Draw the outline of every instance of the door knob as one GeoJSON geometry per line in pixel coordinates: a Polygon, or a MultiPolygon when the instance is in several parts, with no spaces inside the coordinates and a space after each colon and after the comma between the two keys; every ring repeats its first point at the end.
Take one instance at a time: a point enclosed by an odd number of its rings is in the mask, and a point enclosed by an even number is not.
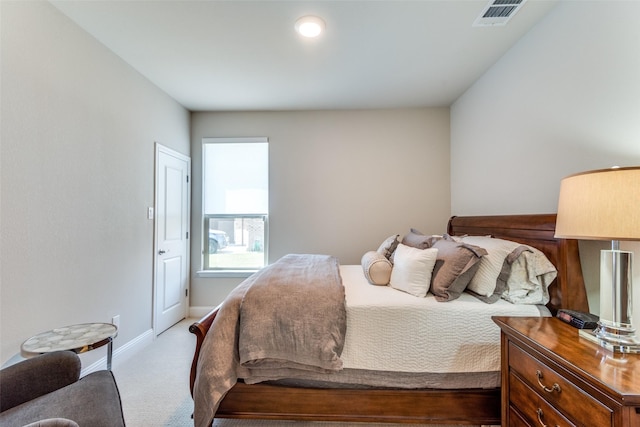
{"type": "Polygon", "coordinates": [[[165,254],[165,251],[163,250],[159,250],[158,254],[160,255],[165,254]]]}

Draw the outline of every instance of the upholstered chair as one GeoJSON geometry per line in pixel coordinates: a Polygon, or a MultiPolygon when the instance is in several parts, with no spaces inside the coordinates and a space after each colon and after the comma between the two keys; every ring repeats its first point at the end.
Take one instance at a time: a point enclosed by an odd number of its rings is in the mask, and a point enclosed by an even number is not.
{"type": "Polygon", "coordinates": [[[110,427],[125,427],[120,396],[115,379],[111,371],[106,370],[94,372],[80,379],[81,362],[75,353],[67,351],[46,354],[25,360],[0,370],[0,425],[4,427],[69,427],[73,426],[110,427]]]}

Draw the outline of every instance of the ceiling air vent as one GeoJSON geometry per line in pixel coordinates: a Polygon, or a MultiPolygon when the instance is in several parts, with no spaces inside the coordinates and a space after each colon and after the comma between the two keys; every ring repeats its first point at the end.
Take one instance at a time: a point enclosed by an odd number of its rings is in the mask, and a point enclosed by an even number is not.
{"type": "Polygon", "coordinates": [[[472,26],[498,26],[505,25],[512,16],[519,10],[526,0],[492,0],[483,10],[482,12],[474,22],[472,26]]]}

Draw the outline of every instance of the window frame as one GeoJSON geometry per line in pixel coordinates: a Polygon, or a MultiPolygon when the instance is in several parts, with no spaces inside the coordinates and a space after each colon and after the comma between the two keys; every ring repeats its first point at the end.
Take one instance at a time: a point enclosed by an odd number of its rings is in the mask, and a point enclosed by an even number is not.
{"type": "MultiPolygon", "coordinates": [[[[252,218],[262,218],[264,225],[263,245],[264,255],[264,259],[263,266],[266,266],[268,262],[269,232],[269,212],[256,214],[205,214],[205,171],[206,159],[204,153],[206,144],[225,143],[229,144],[244,143],[266,143],[268,148],[268,137],[202,137],[201,155],[202,159],[201,198],[201,211],[200,215],[201,233],[201,254],[200,269],[197,273],[199,277],[247,277],[259,270],[262,267],[254,268],[204,268],[209,264],[204,260],[208,253],[208,221],[206,217],[252,218]]],[[[269,153],[267,147],[267,163],[269,158],[269,153]]],[[[269,189],[269,184],[267,181],[267,189],[269,189]]]]}

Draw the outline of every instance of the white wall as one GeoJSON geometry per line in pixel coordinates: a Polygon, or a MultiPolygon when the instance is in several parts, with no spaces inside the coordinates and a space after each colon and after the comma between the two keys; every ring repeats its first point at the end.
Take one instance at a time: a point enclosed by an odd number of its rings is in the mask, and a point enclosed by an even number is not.
{"type": "MultiPolygon", "coordinates": [[[[45,1],[1,1],[1,115],[1,263],[1,363],[18,353],[21,342],[35,333],[66,324],[95,321],[110,322],[113,315],[120,314],[121,329],[114,343],[116,348],[148,331],[152,325],[152,271],[153,223],[146,218],[146,207],[154,205],[154,142],[158,141],[185,154],[189,153],[189,113],[45,1]]],[[[96,351],[94,357],[104,357],[104,351],[96,351]]]]}
{"type": "MultiPolygon", "coordinates": [[[[449,108],[391,110],[228,113],[192,113],[193,202],[193,226],[192,253],[201,253],[201,241],[201,142],[203,137],[260,136],[269,137],[270,163],[270,235],[269,256],[271,262],[288,253],[323,253],[336,255],[342,264],[359,264],[362,256],[367,250],[375,250],[384,239],[394,233],[403,235],[413,226],[426,233],[443,233],[450,215],[449,160],[449,108]]],[[[191,306],[215,306],[239,280],[209,279],[192,277],[191,306]]],[[[192,271],[200,268],[200,257],[192,256],[192,271]]]]}
{"type": "MultiPolygon", "coordinates": [[[[457,101],[451,108],[452,213],[457,214],[543,213],[556,211],[560,179],[565,176],[580,171],[610,167],[640,165],[640,28],[640,2],[607,0],[603,1],[563,1],[542,21],[527,34],[457,101]]],[[[581,245],[585,273],[587,277],[591,310],[598,313],[598,250],[602,244],[584,241],[581,245]]],[[[636,282],[640,283],[640,261],[636,261],[636,282]]],[[[626,244],[634,249],[640,257],[640,244],[626,244]]],[[[636,313],[640,313],[639,306],[636,302],[636,313]]]]}

